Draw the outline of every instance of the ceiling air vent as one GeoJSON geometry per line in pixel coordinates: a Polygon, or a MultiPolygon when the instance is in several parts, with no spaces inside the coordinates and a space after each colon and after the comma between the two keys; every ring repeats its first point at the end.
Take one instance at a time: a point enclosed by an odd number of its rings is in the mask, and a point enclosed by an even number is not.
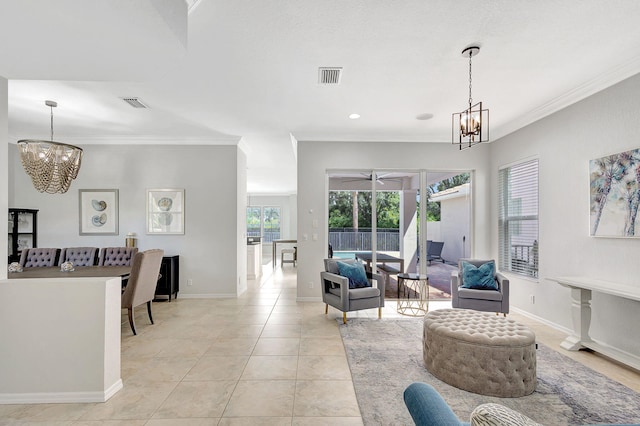
{"type": "Polygon", "coordinates": [[[319,67],[319,84],[326,85],[336,85],[340,83],[342,68],[340,67],[319,67]]]}
{"type": "Polygon", "coordinates": [[[131,106],[135,108],[148,108],[147,106],[136,97],[124,97],[123,100],[131,106]]]}

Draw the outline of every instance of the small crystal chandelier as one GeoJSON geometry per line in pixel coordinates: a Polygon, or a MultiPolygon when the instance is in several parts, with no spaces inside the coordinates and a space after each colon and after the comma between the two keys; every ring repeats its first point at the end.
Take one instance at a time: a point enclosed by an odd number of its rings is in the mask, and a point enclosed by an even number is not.
{"type": "Polygon", "coordinates": [[[47,100],[44,104],[51,108],[51,140],[19,140],[17,143],[19,147],[23,166],[26,172],[31,177],[34,188],[40,192],[46,192],[51,194],[67,192],[72,180],[76,178],[80,169],[83,150],[76,146],[53,141],[53,108],[58,106],[56,102],[47,100]]]}
{"type": "Polygon", "coordinates": [[[489,137],[489,109],[482,109],[482,101],[473,105],[472,94],[472,57],[479,53],[480,48],[476,46],[466,47],[462,52],[462,55],[469,58],[469,93],[468,108],[461,112],[452,114],[452,143],[459,146],[460,150],[470,147],[479,143],[488,141],[489,137]]]}

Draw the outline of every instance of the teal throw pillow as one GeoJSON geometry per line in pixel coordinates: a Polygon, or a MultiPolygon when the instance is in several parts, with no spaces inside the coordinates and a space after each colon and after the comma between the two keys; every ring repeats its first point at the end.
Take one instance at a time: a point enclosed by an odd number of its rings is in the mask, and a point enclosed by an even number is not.
{"type": "Polygon", "coordinates": [[[366,274],[364,267],[362,263],[358,261],[353,263],[347,263],[338,261],[337,264],[339,271],[339,275],[349,278],[349,288],[351,289],[355,288],[370,287],[371,285],[368,280],[366,274]]]}
{"type": "Polygon", "coordinates": [[[462,261],[462,288],[492,290],[498,290],[498,286],[494,277],[495,273],[495,265],[494,261],[489,261],[478,267],[466,261],[462,261]]]}

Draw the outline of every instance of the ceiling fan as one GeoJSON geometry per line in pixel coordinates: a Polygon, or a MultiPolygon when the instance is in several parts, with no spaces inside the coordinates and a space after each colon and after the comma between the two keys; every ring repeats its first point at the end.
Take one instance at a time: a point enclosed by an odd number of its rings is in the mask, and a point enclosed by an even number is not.
{"type": "MultiPolygon", "coordinates": [[[[391,175],[391,173],[387,173],[385,174],[377,174],[376,179],[376,183],[379,183],[380,185],[384,185],[384,181],[402,182],[402,178],[398,177],[385,177],[391,175]]],[[[355,177],[351,179],[347,179],[341,180],[346,183],[346,182],[371,181],[374,179],[371,173],[367,174],[368,173],[360,173],[363,177],[355,177]]]]}

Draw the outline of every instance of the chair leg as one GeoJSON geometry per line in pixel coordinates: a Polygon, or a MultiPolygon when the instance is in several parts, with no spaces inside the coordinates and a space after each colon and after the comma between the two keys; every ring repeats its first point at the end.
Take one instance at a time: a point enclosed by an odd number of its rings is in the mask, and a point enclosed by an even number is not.
{"type": "Polygon", "coordinates": [[[128,310],[128,316],[131,329],[132,329],[133,335],[137,335],[136,328],[135,330],[134,314],[133,307],[129,307],[128,310]]]}
{"type": "Polygon", "coordinates": [[[325,304],[325,315],[328,314],[328,304],[325,304]]]}
{"type": "Polygon", "coordinates": [[[154,324],[153,318],[152,318],[151,301],[148,301],[147,304],[147,308],[149,317],[151,324],[154,324]]]}
{"type": "Polygon", "coordinates": [[[381,319],[382,315],[382,311],[380,306],[378,309],[378,318],[381,319]]]}
{"type": "Polygon", "coordinates": [[[347,322],[347,317],[346,312],[343,312],[343,324],[346,324],[347,322]]]}

